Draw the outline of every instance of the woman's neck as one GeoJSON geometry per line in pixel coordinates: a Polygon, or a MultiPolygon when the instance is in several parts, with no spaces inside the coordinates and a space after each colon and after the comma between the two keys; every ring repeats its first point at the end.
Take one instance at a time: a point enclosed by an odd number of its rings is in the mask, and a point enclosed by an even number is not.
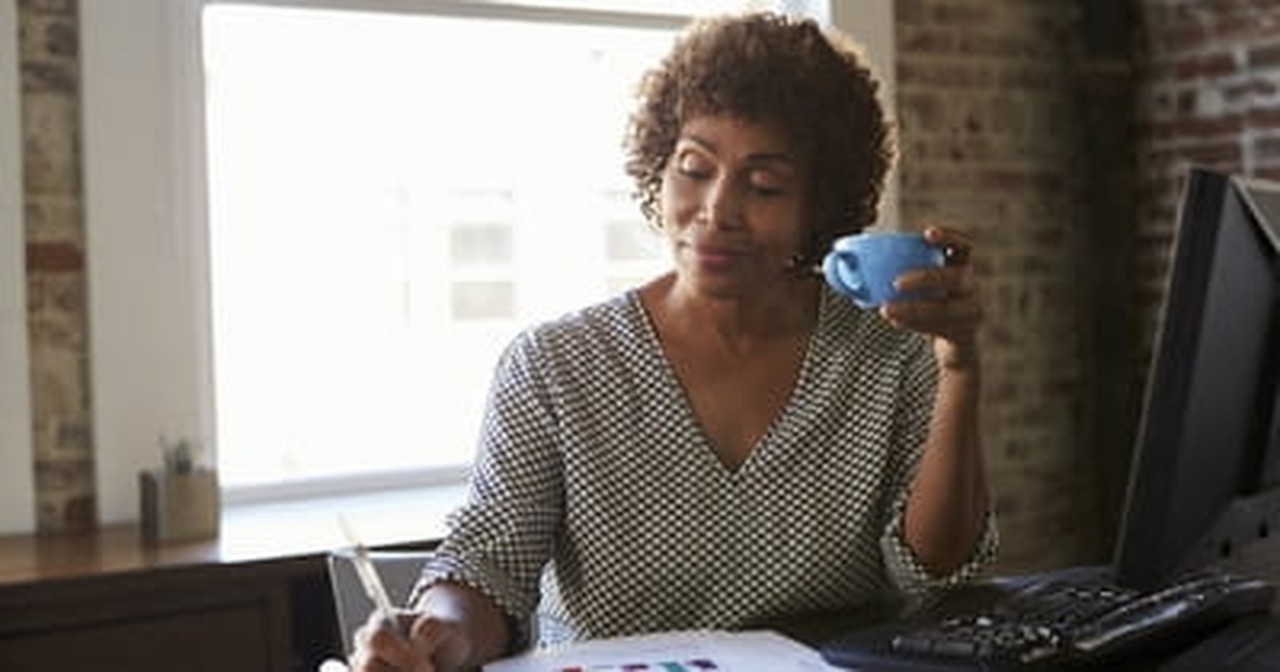
{"type": "Polygon", "coordinates": [[[641,288],[641,299],[649,313],[661,326],[661,330],[670,335],[718,340],[725,347],[735,350],[749,350],[760,344],[809,335],[817,324],[820,295],[820,284],[814,279],[801,278],[772,286],[766,291],[738,296],[711,296],[681,282],[675,274],[668,274],[641,288]]]}

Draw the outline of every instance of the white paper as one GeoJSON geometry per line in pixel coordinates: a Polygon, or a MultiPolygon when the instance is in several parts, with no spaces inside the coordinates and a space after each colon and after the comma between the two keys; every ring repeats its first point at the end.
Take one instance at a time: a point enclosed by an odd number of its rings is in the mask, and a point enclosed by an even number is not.
{"type": "Polygon", "coordinates": [[[673,632],[570,643],[541,649],[491,663],[483,668],[484,672],[826,672],[840,669],[827,664],[816,651],[774,631],[760,630],[737,632],[699,630],[673,632]]]}

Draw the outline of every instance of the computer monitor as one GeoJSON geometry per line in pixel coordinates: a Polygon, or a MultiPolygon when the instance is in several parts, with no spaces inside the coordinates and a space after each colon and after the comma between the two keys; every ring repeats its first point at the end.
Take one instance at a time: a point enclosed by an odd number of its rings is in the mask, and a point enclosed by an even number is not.
{"type": "Polygon", "coordinates": [[[1280,184],[1245,179],[1199,168],[1191,169],[1185,183],[1163,309],[1148,377],[1124,512],[1114,556],[1115,580],[1122,585],[1146,590],[1167,582],[1181,573],[1214,566],[1255,574],[1264,569],[1280,575],[1280,238],[1280,184]]]}

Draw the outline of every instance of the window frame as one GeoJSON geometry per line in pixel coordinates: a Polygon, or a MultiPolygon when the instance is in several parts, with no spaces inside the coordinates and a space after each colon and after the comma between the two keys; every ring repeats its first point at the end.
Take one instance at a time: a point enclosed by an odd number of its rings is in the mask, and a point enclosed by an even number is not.
{"type": "MultiPolygon", "coordinates": [[[[90,372],[100,517],[106,523],[138,519],[137,472],[159,466],[158,435],[184,433],[206,441],[213,436],[214,418],[205,160],[199,17],[203,5],[235,0],[97,0],[80,6],[82,70],[86,239],[89,262],[90,372]]],[[[611,11],[557,9],[460,0],[258,0],[260,4],[549,20],[588,19],[608,25],[682,25],[687,16],[637,15],[611,11]]],[[[465,474],[458,470],[408,472],[392,477],[328,479],[299,485],[245,487],[224,493],[224,502],[233,503],[458,482],[465,474]]],[[[855,10],[822,0],[777,0],[774,5],[834,22],[858,38],[892,31],[892,0],[868,0],[855,10]]],[[[888,54],[866,42],[873,63],[892,63],[891,40],[888,54]]],[[[892,67],[881,73],[887,96],[892,89],[892,67]]],[[[885,215],[897,210],[889,198],[885,215]]]]}
{"type": "Polygon", "coordinates": [[[13,114],[0,114],[0,370],[9,373],[0,377],[0,447],[0,474],[5,474],[0,491],[0,534],[32,531],[35,525],[34,476],[34,451],[32,433],[25,278],[25,231],[22,187],[24,183],[21,155],[21,104],[20,95],[17,0],[0,0],[0,110],[12,110],[13,114]]]}

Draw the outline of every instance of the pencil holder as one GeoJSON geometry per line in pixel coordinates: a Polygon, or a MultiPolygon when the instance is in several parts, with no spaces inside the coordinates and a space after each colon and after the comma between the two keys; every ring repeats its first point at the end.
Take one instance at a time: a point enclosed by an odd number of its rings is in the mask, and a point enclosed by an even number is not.
{"type": "Polygon", "coordinates": [[[213,538],[218,535],[220,514],[219,491],[216,473],[208,469],[195,469],[184,473],[176,473],[164,470],[146,470],[139,474],[141,501],[141,526],[143,539],[149,543],[213,538]]]}

